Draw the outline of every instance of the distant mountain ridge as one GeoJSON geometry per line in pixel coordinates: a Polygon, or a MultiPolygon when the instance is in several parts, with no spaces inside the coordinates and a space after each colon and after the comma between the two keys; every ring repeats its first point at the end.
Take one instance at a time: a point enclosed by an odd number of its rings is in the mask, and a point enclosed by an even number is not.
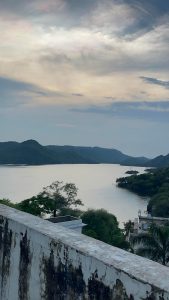
{"type": "Polygon", "coordinates": [[[0,142],[0,164],[18,164],[33,165],[56,164],[88,164],[107,163],[127,165],[144,166],[150,162],[149,158],[141,157],[133,157],[126,155],[119,151],[115,149],[110,149],[98,147],[92,147],[70,146],[57,146],[53,145],[43,146],[34,140],[28,140],[20,143],[16,142],[0,142]]]}
{"type": "Polygon", "coordinates": [[[146,166],[151,167],[155,167],[159,168],[158,167],[162,168],[165,167],[169,167],[169,154],[168,154],[165,156],[161,155],[151,160],[146,163],[146,166]]]}
{"type": "Polygon", "coordinates": [[[120,164],[124,164],[131,165],[130,162],[134,163],[135,165],[147,163],[150,160],[144,157],[132,157],[122,153],[121,151],[115,149],[111,149],[98,147],[92,147],[72,146],[48,146],[47,145],[48,149],[52,149],[54,151],[63,150],[75,152],[80,156],[87,160],[89,160],[89,159],[93,161],[93,163],[105,163],[120,164]]]}

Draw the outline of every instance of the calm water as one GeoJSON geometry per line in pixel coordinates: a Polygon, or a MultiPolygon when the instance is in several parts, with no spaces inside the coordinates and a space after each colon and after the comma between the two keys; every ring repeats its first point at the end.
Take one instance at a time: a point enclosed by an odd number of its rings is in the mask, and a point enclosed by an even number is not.
{"type": "Polygon", "coordinates": [[[119,222],[123,222],[129,219],[133,219],[138,215],[138,210],[145,211],[147,203],[146,200],[134,194],[122,189],[116,187],[116,178],[123,176],[127,170],[138,170],[139,172],[143,172],[145,168],[135,167],[129,167],[117,165],[100,164],[98,165],[57,165],[35,166],[0,166],[0,198],[7,198],[15,202],[23,200],[39,193],[43,187],[48,185],[57,180],[65,182],[70,182],[75,183],[79,190],[78,196],[84,203],[84,208],[103,208],[116,215],[119,222]]]}

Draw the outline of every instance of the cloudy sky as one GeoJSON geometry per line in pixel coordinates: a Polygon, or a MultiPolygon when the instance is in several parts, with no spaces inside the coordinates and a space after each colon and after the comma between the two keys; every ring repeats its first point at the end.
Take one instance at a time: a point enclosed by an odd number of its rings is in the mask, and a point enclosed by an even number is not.
{"type": "Polygon", "coordinates": [[[128,154],[135,155],[145,155],[151,157],[169,152],[169,141],[168,137],[169,127],[169,2],[164,0],[32,0],[0,0],[0,141],[14,140],[21,141],[31,138],[38,140],[42,144],[63,144],[100,146],[116,148],[128,154]]]}

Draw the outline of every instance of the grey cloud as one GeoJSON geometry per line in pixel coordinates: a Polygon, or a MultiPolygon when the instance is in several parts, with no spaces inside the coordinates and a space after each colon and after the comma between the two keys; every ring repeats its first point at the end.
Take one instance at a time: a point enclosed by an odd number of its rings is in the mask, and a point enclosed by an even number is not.
{"type": "Polygon", "coordinates": [[[40,90],[40,87],[38,90],[38,87],[32,84],[31,84],[24,82],[12,79],[4,77],[0,77],[0,84],[1,96],[5,94],[8,90],[10,92],[21,91],[25,91],[25,90],[38,93],[45,93],[44,91],[40,90]]]}
{"type": "Polygon", "coordinates": [[[81,97],[85,96],[84,95],[79,93],[72,93],[72,96],[81,97]]]}
{"type": "Polygon", "coordinates": [[[29,84],[23,83],[25,82],[17,81],[15,80],[2,77],[0,77],[0,92],[1,90],[0,99],[0,107],[11,107],[22,104],[25,102],[25,97],[21,97],[21,93],[25,92],[26,91],[35,91],[35,87],[29,84]]]}
{"type": "Polygon", "coordinates": [[[66,0],[67,8],[71,13],[82,16],[83,15],[90,12],[91,10],[95,9],[99,1],[100,0],[91,0],[93,1],[89,0],[82,1],[76,0],[66,0]]]}
{"type": "Polygon", "coordinates": [[[55,53],[53,49],[52,50],[50,49],[45,49],[45,52],[44,49],[42,54],[40,54],[39,59],[40,62],[49,63],[53,65],[54,64],[60,65],[63,64],[69,64],[69,63],[71,64],[72,59],[67,55],[63,53],[55,53]]]}
{"type": "Polygon", "coordinates": [[[141,76],[140,78],[142,79],[147,83],[161,86],[167,89],[169,89],[169,81],[163,81],[156,78],[147,77],[141,76]]]}
{"type": "Polygon", "coordinates": [[[124,5],[124,10],[131,10],[131,15],[126,14],[126,19],[124,15],[119,13],[119,27],[122,30],[119,30],[118,34],[123,36],[140,35],[144,32],[150,30],[158,24],[161,23],[164,16],[169,16],[169,4],[165,3],[168,1],[154,0],[148,0],[150,1],[142,0],[100,0],[87,0],[83,1],[75,0],[61,0],[66,3],[64,9],[58,13],[58,8],[51,10],[51,14],[57,15],[57,18],[54,17],[52,20],[53,24],[60,25],[64,27],[85,27],[85,26],[111,34],[111,31],[113,31],[114,23],[114,18],[113,14],[116,5],[120,10],[120,5],[124,5]],[[98,25],[97,19],[101,20],[100,24],[98,25]],[[102,14],[106,16],[101,21],[102,15],[102,14]],[[105,15],[110,12],[110,17],[105,15]],[[92,16],[97,17],[93,19],[92,16]],[[121,21],[120,19],[121,14],[121,21]]]}
{"type": "Polygon", "coordinates": [[[92,114],[99,114],[115,118],[122,117],[120,118],[129,119],[143,119],[155,122],[169,122],[169,101],[153,102],[140,102],[142,101],[134,102],[126,102],[120,101],[122,102],[116,102],[109,104],[100,106],[98,105],[93,105],[81,108],[76,108],[72,109],[74,112],[92,114]]]}
{"type": "MultiPolygon", "coordinates": [[[[10,16],[13,14],[21,16],[31,18],[32,23],[40,21],[44,25],[49,22],[52,26],[43,26],[44,30],[43,34],[46,32],[50,36],[57,40],[57,26],[62,28],[66,27],[77,26],[78,28],[76,35],[84,41],[75,39],[76,43],[72,46],[79,51],[74,51],[73,56],[69,47],[69,42],[61,45],[52,46],[52,42],[45,45],[40,51],[38,48],[38,56],[37,60],[51,72],[51,68],[58,68],[61,72],[65,72],[64,66],[70,66],[80,72],[84,72],[100,76],[109,75],[114,72],[125,72],[136,71],[145,74],[141,71],[168,71],[169,65],[168,54],[169,56],[168,43],[168,29],[158,27],[158,35],[154,24],[164,24],[169,27],[166,22],[165,16],[169,13],[169,6],[168,1],[154,0],[144,1],[146,0],[83,0],[58,0],[54,1],[38,0],[14,0],[0,1],[0,15],[5,10],[10,16]],[[113,39],[111,33],[113,25],[111,17],[113,11],[109,10],[109,5],[113,3],[115,5],[124,5],[124,10],[128,11],[132,7],[131,16],[131,23],[129,16],[124,14],[124,19],[119,13],[119,18],[113,21],[117,21],[117,28],[122,24],[121,32],[114,33],[115,38],[113,39]],[[41,4],[46,2],[46,5],[52,5],[53,10],[48,10],[45,14],[45,6],[43,10],[41,4]],[[85,25],[87,28],[87,34],[90,33],[89,42],[83,33],[85,25]],[[57,4],[64,2],[64,4],[61,10],[57,10],[57,4]],[[92,38],[94,39],[98,32],[99,39],[96,36],[96,45],[91,43],[92,38]],[[138,36],[143,35],[142,41],[137,43],[138,36]],[[97,22],[101,15],[103,10],[103,20],[97,22]],[[110,16],[109,21],[106,21],[107,12],[110,16]],[[144,31],[148,31],[152,30],[147,36],[144,31]],[[36,2],[36,9],[33,8],[36,2]]],[[[45,93],[45,91],[40,91],[39,93],[45,93]]],[[[69,30],[67,32],[69,36],[69,30]]]]}
{"type": "Polygon", "coordinates": [[[154,71],[165,70],[168,72],[169,65],[169,61],[166,59],[169,53],[168,49],[165,50],[166,44],[160,43],[161,53],[153,52],[150,50],[143,54],[138,55],[138,52],[133,53],[129,53],[127,49],[128,46],[123,43],[123,50],[121,44],[118,45],[118,43],[111,46],[107,50],[107,45],[105,45],[103,40],[103,42],[101,45],[103,51],[96,50],[94,54],[93,51],[89,49],[87,50],[84,48],[79,49],[78,55],[74,56],[70,53],[64,49],[68,54],[55,53],[52,49],[46,49],[46,55],[41,54],[39,57],[40,62],[46,66],[52,67],[58,65],[61,67],[65,65],[71,66],[77,70],[92,74],[95,74],[99,76],[116,72],[141,71],[154,71]]]}
{"type": "Polygon", "coordinates": [[[87,0],[83,1],[75,0],[54,0],[56,1],[50,0],[46,1],[46,0],[15,0],[16,1],[10,0],[6,0],[4,1],[0,1],[0,12],[4,14],[8,15],[9,18],[17,17],[31,20],[36,23],[37,22],[41,23],[41,25],[47,25],[66,27],[77,26],[81,23],[81,18],[88,14],[97,4],[98,0],[91,0],[93,1],[87,0]]]}
{"type": "Polygon", "coordinates": [[[94,8],[95,6],[99,1],[100,0],[87,0],[83,1],[75,0],[57,0],[53,1],[49,0],[48,1],[44,0],[28,0],[30,1],[24,0],[14,0],[16,1],[10,0],[0,1],[0,8],[1,10],[5,10],[10,12],[14,12],[18,14],[22,13],[23,15],[27,13],[32,13],[32,14],[36,13],[40,13],[44,14],[48,12],[53,13],[57,13],[58,9],[59,6],[64,8],[65,11],[69,11],[71,15],[72,14],[76,14],[80,15],[84,14],[94,8]],[[50,9],[52,7],[53,11],[50,9]],[[34,7],[34,12],[33,10],[34,7]]]}
{"type": "Polygon", "coordinates": [[[125,0],[123,1],[134,6],[141,10],[144,9],[148,13],[155,16],[160,15],[167,14],[165,13],[169,12],[169,3],[168,1],[152,0],[146,1],[148,0],[125,0]]]}
{"type": "Polygon", "coordinates": [[[1,90],[0,97],[0,107],[12,107],[18,105],[22,105],[26,103],[30,103],[32,99],[33,98],[44,97],[46,98],[56,96],[62,96],[62,94],[60,93],[52,92],[32,84],[8,78],[2,77],[0,77],[0,92],[1,90]]]}
{"type": "MultiPolygon", "coordinates": [[[[148,0],[150,1],[144,0],[107,0],[107,2],[119,4],[125,3],[126,4],[131,5],[138,8],[139,9],[143,9],[152,14],[161,14],[165,13],[169,11],[169,5],[168,1],[154,0],[148,0]]],[[[95,5],[104,1],[100,0],[87,0],[83,1],[79,0],[65,0],[59,1],[57,0],[53,1],[47,0],[49,1],[35,0],[29,0],[29,4],[29,5],[33,3],[39,3],[39,4],[48,2],[50,5],[50,1],[54,5],[53,3],[64,2],[66,3],[69,9],[69,10],[73,11],[82,12],[88,10],[88,11],[92,9],[95,5]]],[[[14,0],[16,1],[10,0],[4,0],[6,1],[1,1],[0,6],[2,8],[4,8],[13,11],[11,10],[15,10],[17,11],[20,7],[21,11],[28,3],[28,2],[27,0],[14,0]]]]}
{"type": "Polygon", "coordinates": [[[128,38],[134,35],[141,35],[142,32],[150,30],[152,28],[152,24],[154,24],[154,20],[153,16],[148,13],[144,8],[141,9],[136,5],[132,3],[128,3],[128,1],[104,0],[106,1],[99,1],[99,4],[96,10],[90,13],[88,17],[88,25],[98,30],[109,33],[110,35],[115,33],[119,36],[122,36],[128,38]]]}
{"type": "MultiPolygon", "coordinates": [[[[125,111],[129,109],[132,110],[136,109],[143,110],[161,111],[165,111],[168,110],[169,112],[169,101],[153,102],[140,101],[136,102],[131,102],[133,101],[128,102],[120,101],[116,101],[114,98],[114,102],[104,105],[93,105],[77,109],[77,110],[78,111],[85,112],[106,113],[110,113],[122,110],[125,111]]],[[[76,110],[76,109],[72,109],[75,110],[76,110]]]]}
{"type": "MultiPolygon", "coordinates": [[[[85,20],[89,20],[89,24],[87,23],[90,26],[94,25],[92,19],[89,17],[98,12],[97,8],[100,7],[100,11],[100,12],[104,11],[109,10],[111,5],[126,5],[126,9],[128,7],[133,9],[133,16],[135,17],[132,24],[127,26],[124,30],[123,34],[132,34],[137,31],[143,30],[148,30],[154,26],[157,23],[165,16],[169,14],[169,4],[167,0],[162,1],[160,0],[104,0],[105,1],[99,0],[58,0],[54,1],[48,0],[49,1],[43,0],[21,0],[6,0],[0,2],[0,10],[2,13],[5,11],[11,15],[22,16],[25,18],[34,18],[35,23],[40,17],[40,22],[49,23],[55,25],[64,27],[79,26],[85,26],[85,20]]],[[[108,24],[109,28],[106,30],[111,30],[111,18],[108,24]]],[[[101,26],[105,27],[106,25],[106,18],[101,26]]],[[[121,24],[126,23],[126,19],[122,19],[121,24]]],[[[113,6],[112,8],[112,14],[113,12],[113,6]]],[[[98,14],[98,18],[100,17],[98,14]]]]}
{"type": "Polygon", "coordinates": [[[110,96],[106,96],[105,99],[106,99],[114,101],[117,99],[115,98],[110,96]]]}

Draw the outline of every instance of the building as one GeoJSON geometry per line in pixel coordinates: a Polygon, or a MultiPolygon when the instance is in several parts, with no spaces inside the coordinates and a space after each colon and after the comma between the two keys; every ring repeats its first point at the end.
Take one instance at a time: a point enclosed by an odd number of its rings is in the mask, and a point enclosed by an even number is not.
{"type": "Polygon", "coordinates": [[[153,217],[149,214],[142,216],[140,211],[139,210],[138,217],[139,218],[135,218],[134,221],[134,234],[137,234],[148,231],[148,230],[153,223],[160,226],[165,225],[167,223],[169,223],[169,218],[155,217],[153,217]]]}
{"type": "Polygon", "coordinates": [[[77,231],[77,232],[82,233],[82,228],[87,225],[82,222],[82,219],[77,218],[69,215],[66,216],[63,216],[53,217],[46,219],[48,221],[54,223],[58,225],[60,225],[69,229],[77,231]]]}

